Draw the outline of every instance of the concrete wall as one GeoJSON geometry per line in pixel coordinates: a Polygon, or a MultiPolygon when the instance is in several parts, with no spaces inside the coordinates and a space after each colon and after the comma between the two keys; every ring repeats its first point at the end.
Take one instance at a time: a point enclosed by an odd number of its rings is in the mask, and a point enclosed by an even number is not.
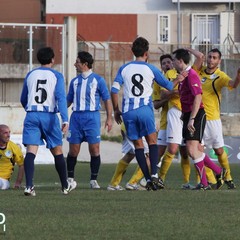
{"type": "MultiPolygon", "coordinates": [[[[22,132],[23,127],[23,123],[25,116],[25,112],[23,108],[19,106],[8,106],[2,107],[0,106],[1,119],[0,122],[1,124],[5,124],[9,126],[13,134],[21,134],[22,132]]],[[[222,115],[221,117],[223,125],[223,134],[226,136],[240,136],[240,129],[239,125],[240,121],[240,113],[236,114],[222,115]]],[[[101,133],[105,135],[112,136],[116,136],[120,135],[120,127],[114,120],[113,123],[113,128],[111,132],[109,134],[107,131],[104,127],[106,118],[106,114],[103,111],[101,116],[102,124],[101,133]]],[[[157,111],[155,115],[156,123],[157,125],[159,121],[159,114],[157,111]]],[[[70,111],[69,116],[71,113],[70,111]]]]}

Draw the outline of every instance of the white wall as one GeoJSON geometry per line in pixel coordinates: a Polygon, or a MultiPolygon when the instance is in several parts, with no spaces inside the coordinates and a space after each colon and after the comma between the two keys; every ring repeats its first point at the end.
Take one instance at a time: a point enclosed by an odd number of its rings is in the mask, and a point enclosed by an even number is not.
{"type": "Polygon", "coordinates": [[[69,1],[63,0],[47,0],[46,3],[46,14],[57,13],[55,14],[66,13],[71,14],[82,13],[86,14],[91,13],[96,13],[125,14],[146,14],[159,13],[166,10],[171,11],[177,11],[177,4],[173,4],[170,0],[86,0],[67,0],[69,1]]]}

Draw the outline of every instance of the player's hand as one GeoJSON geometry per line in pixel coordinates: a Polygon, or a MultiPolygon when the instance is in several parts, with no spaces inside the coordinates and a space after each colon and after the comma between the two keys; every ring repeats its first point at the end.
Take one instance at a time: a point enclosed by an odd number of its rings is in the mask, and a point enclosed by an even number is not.
{"type": "Polygon", "coordinates": [[[182,71],[179,75],[178,73],[177,79],[181,82],[188,76],[188,71],[184,71],[186,70],[182,71]]]}
{"type": "Polygon", "coordinates": [[[65,123],[62,124],[62,133],[65,135],[66,134],[68,130],[69,124],[65,122],[65,123]]]}
{"type": "Polygon", "coordinates": [[[14,186],[14,189],[20,189],[21,187],[21,183],[16,182],[14,186]]]}
{"type": "Polygon", "coordinates": [[[112,119],[107,119],[105,123],[105,128],[107,128],[107,132],[110,132],[112,128],[112,119]]]}
{"type": "Polygon", "coordinates": [[[121,124],[122,122],[122,117],[121,119],[122,112],[118,110],[116,110],[115,109],[114,114],[115,122],[116,120],[117,124],[121,124]]]}
{"type": "Polygon", "coordinates": [[[190,119],[188,123],[187,127],[189,131],[191,136],[193,136],[195,131],[194,123],[194,119],[190,119]]]}

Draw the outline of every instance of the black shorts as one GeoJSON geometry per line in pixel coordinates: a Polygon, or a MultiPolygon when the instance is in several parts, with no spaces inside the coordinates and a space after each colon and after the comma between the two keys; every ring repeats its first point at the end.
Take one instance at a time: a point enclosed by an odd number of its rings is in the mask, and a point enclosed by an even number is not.
{"type": "Polygon", "coordinates": [[[204,131],[206,123],[206,114],[204,109],[202,108],[200,108],[196,116],[195,117],[194,123],[195,131],[193,135],[191,135],[187,127],[191,113],[192,112],[183,113],[182,115],[183,125],[183,129],[182,134],[184,143],[189,140],[197,140],[201,143],[203,136],[204,131]]]}

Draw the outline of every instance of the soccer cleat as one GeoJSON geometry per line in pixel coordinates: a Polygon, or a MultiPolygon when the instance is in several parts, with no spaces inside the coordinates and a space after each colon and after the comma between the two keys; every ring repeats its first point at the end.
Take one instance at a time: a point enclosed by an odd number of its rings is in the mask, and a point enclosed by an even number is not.
{"type": "Polygon", "coordinates": [[[75,182],[73,178],[69,178],[67,179],[68,187],[66,188],[62,188],[62,193],[65,195],[69,194],[70,192],[76,188],[77,184],[76,180],[75,182]]]}
{"type": "Polygon", "coordinates": [[[146,186],[146,190],[149,191],[153,190],[154,191],[158,190],[158,188],[156,184],[151,181],[147,181],[146,186]]]}
{"type": "Polygon", "coordinates": [[[159,177],[158,184],[159,189],[164,189],[165,187],[165,185],[162,179],[160,178],[159,177]]]}
{"type": "Polygon", "coordinates": [[[27,188],[27,186],[24,191],[24,195],[27,196],[36,196],[35,189],[34,191],[34,186],[30,187],[27,188]]]}
{"type": "Polygon", "coordinates": [[[139,190],[139,185],[137,184],[133,184],[127,183],[125,187],[127,191],[128,190],[139,190]]]}
{"type": "Polygon", "coordinates": [[[236,189],[236,185],[234,184],[233,180],[228,180],[230,181],[225,180],[225,184],[227,185],[228,189],[236,189]]]}
{"type": "Polygon", "coordinates": [[[195,188],[194,186],[189,183],[184,183],[186,184],[182,184],[181,189],[186,190],[191,190],[195,188]]]}
{"type": "Polygon", "coordinates": [[[198,184],[197,185],[197,186],[191,190],[198,190],[203,191],[208,190],[212,190],[212,189],[210,185],[204,186],[204,185],[200,183],[198,184]]]}
{"type": "Polygon", "coordinates": [[[90,180],[90,188],[93,189],[100,189],[100,187],[97,181],[98,180],[90,180]]]}
{"type": "Polygon", "coordinates": [[[68,178],[67,180],[68,184],[69,192],[73,190],[77,187],[77,182],[72,178],[68,178]]]}
{"type": "Polygon", "coordinates": [[[216,175],[217,183],[216,189],[220,189],[224,184],[224,179],[226,175],[227,171],[225,168],[222,168],[222,170],[220,174],[216,175]]]}
{"type": "Polygon", "coordinates": [[[107,190],[112,191],[121,191],[125,189],[119,185],[115,186],[111,185],[108,185],[107,190]]]}
{"type": "Polygon", "coordinates": [[[164,183],[162,179],[158,177],[152,177],[152,181],[153,185],[156,185],[157,189],[161,189],[165,188],[165,187],[164,183]]]}
{"type": "Polygon", "coordinates": [[[139,183],[140,186],[144,188],[145,188],[147,183],[145,178],[142,178],[139,183]]]}

